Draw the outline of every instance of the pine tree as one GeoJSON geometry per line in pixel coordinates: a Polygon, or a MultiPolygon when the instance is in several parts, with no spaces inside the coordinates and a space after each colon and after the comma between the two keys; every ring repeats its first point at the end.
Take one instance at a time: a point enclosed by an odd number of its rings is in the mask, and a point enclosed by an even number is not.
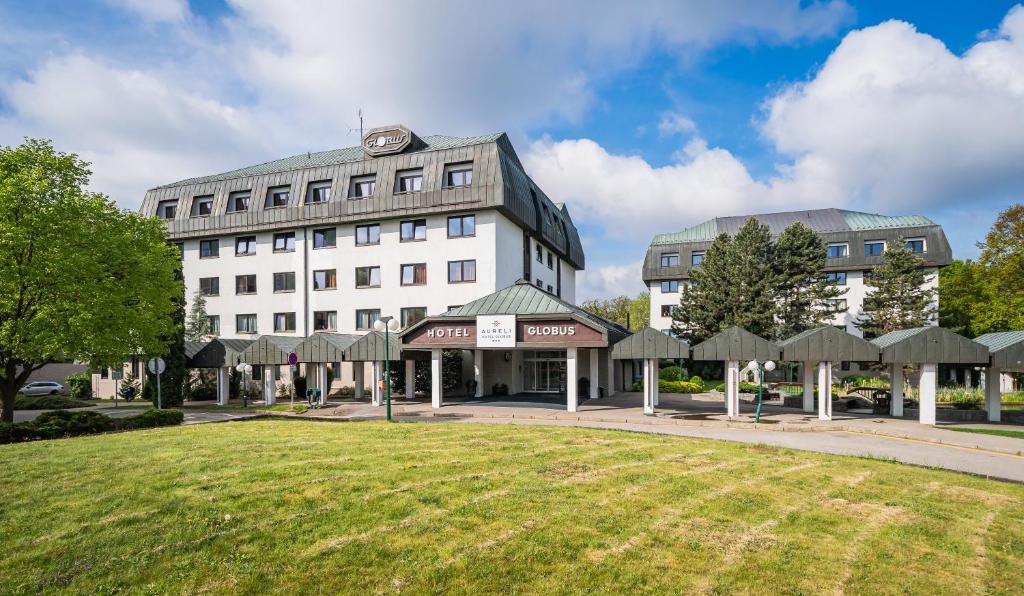
{"type": "Polygon", "coordinates": [[[798,222],[786,228],[776,241],[775,258],[775,292],[777,297],[778,313],[776,317],[775,338],[784,339],[806,330],[829,324],[836,314],[845,311],[836,300],[845,294],[845,290],[839,288],[836,282],[829,280],[823,270],[826,264],[827,246],[820,236],[808,227],[798,222]]]}
{"type": "Polygon", "coordinates": [[[691,269],[689,282],[681,284],[680,306],[673,310],[673,333],[693,344],[698,343],[720,331],[728,318],[728,314],[724,297],[729,288],[728,279],[732,254],[732,238],[726,234],[720,234],[708,248],[699,267],[691,269]]]}
{"type": "Polygon", "coordinates": [[[935,289],[925,285],[929,277],[923,267],[924,261],[907,248],[902,238],[898,238],[894,244],[887,247],[881,258],[881,262],[865,280],[866,285],[871,289],[865,297],[860,318],[856,324],[868,338],[877,337],[893,331],[929,325],[937,314],[933,303],[936,295],[935,289]]]}
{"type": "Polygon", "coordinates": [[[205,299],[201,291],[196,291],[193,298],[193,302],[186,327],[185,335],[185,339],[189,341],[202,341],[211,335],[209,319],[206,309],[206,304],[205,299]]]}
{"type": "Polygon", "coordinates": [[[729,305],[732,310],[732,320],[728,325],[737,325],[759,336],[770,337],[774,329],[777,308],[773,275],[774,247],[768,227],[759,223],[756,219],[750,218],[738,231],[732,244],[733,258],[732,292],[730,296],[729,305]]]}

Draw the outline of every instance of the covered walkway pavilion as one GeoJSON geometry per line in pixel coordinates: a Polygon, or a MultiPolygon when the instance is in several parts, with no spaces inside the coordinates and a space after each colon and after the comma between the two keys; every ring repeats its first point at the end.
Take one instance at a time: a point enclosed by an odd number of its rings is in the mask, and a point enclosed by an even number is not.
{"type": "MultiPolygon", "coordinates": [[[[354,390],[355,399],[363,399],[365,390],[365,363],[371,363],[371,402],[375,405],[383,405],[383,395],[381,384],[384,374],[386,360],[390,358],[392,365],[397,366],[402,360],[401,344],[395,334],[390,334],[390,345],[385,348],[385,334],[375,331],[371,331],[365,334],[345,334],[326,332],[315,332],[296,346],[295,351],[299,362],[316,367],[316,386],[321,389],[321,404],[326,403],[329,391],[327,384],[327,368],[331,363],[353,362],[354,390]]],[[[406,367],[406,377],[407,393],[410,386],[414,387],[414,382],[410,385],[409,381],[414,374],[414,362],[410,360],[406,367]]]]}
{"type": "Polygon", "coordinates": [[[781,347],[772,342],[737,326],[733,326],[692,347],[692,360],[721,361],[725,366],[725,397],[727,414],[731,418],[739,416],[740,397],[740,360],[763,362],[770,360],[779,361],[782,353],[781,347]]]}
{"type": "Polygon", "coordinates": [[[641,360],[643,364],[643,412],[648,415],[653,415],[659,402],[659,360],[664,359],[688,359],[690,355],[689,344],[652,328],[647,327],[617,342],[612,349],[611,354],[612,360],[627,361],[641,360]]]}
{"type": "Polygon", "coordinates": [[[241,357],[245,350],[255,341],[246,339],[226,339],[216,338],[210,341],[204,342],[188,341],[185,346],[187,368],[199,369],[216,369],[216,388],[217,404],[227,406],[230,394],[229,386],[230,370],[242,361],[241,357]]]}
{"type": "Polygon", "coordinates": [[[990,353],[990,361],[985,369],[985,405],[988,421],[998,423],[1001,419],[1001,375],[1005,373],[1024,373],[1024,331],[1010,331],[985,334],[973,340],[988,348],[990,353]]]}
{"type": "Polygon", "coordinates": [[[873,363],[878,362],[880,352],[879,347],[863,339],[831,326],[826,326],[805,331],[779,343],[782,350],[781,360],[801,363],[803,370],[803,395],[802,408],[804,412],[814,412],[815,368],[817,372],[818,400],[818,420],[832,420],[832,367],[834,363],[848,361],[864,363],[868,362],[873,363]]]}

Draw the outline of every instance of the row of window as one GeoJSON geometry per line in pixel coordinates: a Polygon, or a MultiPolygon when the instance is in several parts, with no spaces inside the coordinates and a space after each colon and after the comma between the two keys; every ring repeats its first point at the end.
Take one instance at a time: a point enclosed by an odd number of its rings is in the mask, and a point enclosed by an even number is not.
{"type": "MultiPolygon", "coordinates": [[[[475,215],[461,215],[448,217],[448,238],[462,238],[475,236],[475,215]]],[[[426,241],[426,219],[400,221],[400,242],[426,241]]],[[[381,224],[367,224],[355,226],[355,246],[380,245],[381,224]]],[[[332,227],[312,230],[312,249],[332,248],[337,246],[337,229],[332,227]]],[[[295,231],[273,233],[272,244],[273,252],[278,253],[291,252],[295,250],[295,231]]],[[[235,237],[235,256],[248,256],[256,254],[257,240],[255,235],[235,237]]],[[[216,258],[220,256],[220,239],[205,239],[200,241],[200,258],[216,258]]]]}
{"type": "MultiPolygon", "coordinates": [[[[544,247],[540,244],[536,242],[535,247],[535,254],[537,262],[543,264],[545,263],[544,255],[545,251],[544,247]]],[[[549,270],[554,270],[554,254],[548,249],[547,254],[546,265],[549,270]]]]}
{"type": "MultiPolygon", "coordinates": [[[[864,243],[864,256],[880,256],[884,253],[886,245],[884,241],[872,241],[864,243]]],[[[844,243],[838,243],[827,246],[827,258],[844,258],[848,256],[849,246],[844,243]]],[[[679,253],[661,253],[660,258],[660,267],[679,267],[679,253]]],[[[905,246],[917,255],[925,252],[925,241],[921,239],[905,240],[905,246]]],[[[697,266],[701,264],[705,253],[701,251],[696,251],[691,254],[691,266],[697,266]]]]}
{"type": "MultiPolygon", "coordinates": [[[[446,164],[443,173],[443,188],[457,188],[472,185],[472,161],[452,164],[446,164]]],[[[399,194],[422,192],[423,168],[398,171],[395,178],[394,192],[399,194]]],[[[349,199],[356,200],[372,196],[376,189],[376,173],[350,177],[347,195],[349,199]]],[[[319,180],[307,184],[305,204],[319,204],[329,202],[331,198],[332,180],[319,180]]],[[[268,189],[264,201],[264,209],[270,209],[286,207],[291,203],[291,186],[277,186],[268,189]]],[[[252,193],[251,189],[230,192],[225,213],[247,212],[250,208],[252,193]]],[[[195,218],[212,216],[214,195],[193,196],[188,216],[195,218]]],[[[177,212],[178,199],[159,201],[157,208],[157,216],[164,219],[174,219],[177,212]]]]}
{"type": "MultiPolygon", "coordinates": [[[[464,283],[476,281],[476,260],[457,260],[448,262],[448,283],[464,283]]],[[[425,285],[427,281],[427,263],[400,264],[400,285],[405,286],[425,285]]],[[[380,266],[365,266],[355,268],[355,288],[381,288],[381,279],[380,266]]],[[[312,290],[337,290],[337,269],[325,269],[312,271],[312,290]]],[[[296,272],[274,272],[273,277],[273,291],[277,293],[294,292],[296,287],[296,272]]],[[[257,294],[256,274],[235,275],[235,295],[257,294]]],[[[219,277],[199,278],[199,289],[202,296],[215,297],[220,295],[219,277]]]]}
{"type": "MultiPolygon", "coordinates": [[[[844,311],[848,309],[847,300],[845,299],[833,299],[828,301],[829,305],[839,310],[844,311]]],[[[662,317],[672,317],[675,311],[679,307],[676,305],[661,305],[660,313],[662,317]]]]}
{"type": "MultiPolygon", "coordinates": [[[[824,275],[826,279],[840,286],[847,286],[847,272],[840,271],[838,272],[828,272],[824,275]]],[[[661,288],[661,293],[675,293],[679,291],[679,280],[665,280],[660,282],[661,288]]],[[[869,277],[873,273],[869,270],[863,272],[864,277],[869,277]]]]}
{"type": "MultiPolygon", "coordinates": [[[[330,311],[313,311],[313,331],[338,331],[338,310],[330,311]]],[[[296,312],[279,312],[273,314],[273,333],[291,333],[296,331],[296,312]]],[[[355,311],[355,329],[360,330],[371,330],[375,322],[381,318],[381,309],[360,309],[355,311]]],[[[235,331],[239,334],[255,334],[259,332],[257,314],[253,313],[235,315],[235,331]]],[[[403,328],[410,326],[426,318],[427,314],[427,307],[409,307],[400,309],[400,323],[403,328]]],[[[208,315],[209,330],[212,335],[221,335],[221,323],[219,315],[208,315]]]]}

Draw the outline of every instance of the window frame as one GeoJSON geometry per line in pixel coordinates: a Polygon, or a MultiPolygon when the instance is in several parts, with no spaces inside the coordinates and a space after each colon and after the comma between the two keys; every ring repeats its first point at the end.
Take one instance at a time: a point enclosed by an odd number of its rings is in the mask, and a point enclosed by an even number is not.
{"type": "Polygon", "coordinates": [[[846,286],[848,283],[848,273],[845,271],[832,271],[824,273],[827,280],[832,282],[839,286],[846,286]]]}
{"type": "Polygon", "coordinates": [[[404,220],[400,222],[399,230],[400,234],[399,239],[400,243],[413,242],[422,242],[427,240],[427,220],[424,218],[417,218],[419,219],[404,220]],[[413,227],[413,231],[412,238],[408,239],[404,238],[404,229],[406,224],[411,224],[413,227]],[[420,228],[420,224],[422,221],[423,237],[418,239],[416,236],[416,230],[420,228]]]}
{"type": "Polygon", "coordinates": [[[329,269],[313,270],[312,275],[312,291],[320,291],[337,290],[337,269],[335,268],[329,269]],[[317,287],[317,278],[318,274],[323,274],[324,282],[324,287],[317,287]],[[328,283],[333,280],[333,285],[328,285],[328,283]]]}
{"type": "Polygon", "coordinates": [[[691,251],[691,267],[696,267],[701,265],[706,254],[706,251],[691,251]]]}
{"type": "Polygon", "coordinates": [[[874,240],[870,241],[864,241],[864,257],[878,257],[882,256],[887,249],[887,245],[886,241],[882,240],[874,240]],[[874,254],[873,251],[870,254],[868,247],[870,246],[874,246],[877,245],[881,245],[881,252],[874,254]]]}
{"type": "Polygon", "coordinates": [[[308,183],[305,195],[305,205],[316,205],[328,203],[331,201],[333,193],[332,190],[333,184],[333,180],[328,179],[326,180],[319,180],[308,183]],[[326,191],[326,197],[322,200],[311,200],[316,196],[318,191],[326,191]]]}
{"type": "Polygon", "coordinates": [[[163,200],[158,202],[156,214],[158,218],[166,220],[172,220],[176,218],[177,212],[177,207],[179,202],[178,198],[173,200],[163,200]],[[167,216],[167,211],[170,207],[170,217],[167,216]]]}
{"type": "Polygon", "coordinates": [[[215,276],[213,277],[207,277],[199,278],[199,287],[200,293],[204,298],[209,297],[216,297],[220,295],[219,290],[219,277],[215,276]],[[208,281],[212,280],[215,287],[213,291],[208,293],[203,286],[204,281],[210,282],[208,281]]]}
{"type": "Polygon", "coordinates": [[[446,223],[447,238],[452,239],[476,237],[476,230],[475,213],[473,214],[467,214],[448,216],[446,223]],[[472,220],[473,233],[465,233],[466,224],[466,220],[472,220]],[[452,223],[458,221],[459,233],[454,235],[452,233],[452,223]]]}
{"type": "Polygon", "coordinates": [[[192,201],[192,205],[190,209],[190,218],[199,218],[208,217],[212,215],[214,200],[214,195],[202,195],[193,197],[192,201]],[[199,213],[202,209],[202,204],[208,204],[208,209],[206,213],[199,213]]]}
{"type": "Polygon", "coordinates": [[[296,315],[296,311],[290,311],[288,312],[275,312],[273,315],[273,329],[274,333],[295,333],[297,328],[296,315]],[[278,317],[284,317],[285,326],[280,328],[278,326],[278,317]],[[290,328],[288,325],[290,322],[290,328]]]}
{"type": "Polygon", "coordinates": [[[679,293],[680,284],[679,280],[661,280],[661,293],[666,294],[679,293]],[[672,288],[674,283],[674,289],[670,289],[666,290],[666,284],[669,284],[668,288],[672,288]]]}
{"type": "Polygon", "coordinates": [[[257,278],[256,274],[241,274],[234,277],[236,281],[235,286],[236,290],[235,295],[253,295],[257,294],[257,278]],[[252,279],[252,291],[240,291],[240,281],[244,279],[246,280],[246,285],[248,288],[248,278],[252,279]]]}
{"type": "Polygon", "coordinates": [[[676,307],[675,305],[670,304],[666,305],[661,305],[661,317],[667,317],[671,318],[673,315],[673,311],[676,307]],[[666,308],[668,312],[666,314],[666,308]]]}
{"type": "Polygon", "coordinates": [[[312,249],[315,250],[320,250],[333,248],[337,247],[337,227],[326,227],[324,228],[317,228],[312,231],[313,236],[312,249]],[[317,242],[316,238],[318,233],[322,233],[330,231],[333,236],[332,243],[330,244],[325,244],[321,246],[317,246],[317,242]]]}
{"type": "Polygon", "coordinates": [[[354,237],[355,246],[373,246],[380,245],[381,231],[381,224],[376,223],[374,224],[361,224],[355,226],[354,237]],[[376,228],[376,242],[359,242],[359,235],[361,230],[366,230],[368,239],[370,235],[369,230],[376,228]]]}
{"type": "Polygon", "coordinates": [[[285,271],[283,272],[275,272],[272,274],[273,286],[273,293],[277,294],[288,293],[294,293],[296,290],[296,273],[293,271],[285,271]],[[278,279],[291,280],[290,288],[287,287],[288,283],[283,285],[287,286],[283,289],[278,289],[278,279]]]}
{"type": "Polygon", "coordinates": [[[290,232],[284,232],[274,233],[272,237],[272,252],[277,253],[286,253],[295,252],[296,238],[295,231],[290,232]],[[287,240],[285,243],[285,248],[278,249],[277,244],[278,238],[290,238],[291,242],[291,247],[287,249],[287,240]]]}
{"type": "Polygon", "coordinates": [[[212,239],[201,239],[199,245],[199,259],[208,259],[219,258],[219,238],[212,239]],[[208,248],[212,246],[213,250],[208,254],[204,256],[202,251],[205,243],[208,248]]]}
{"type": "Polygon", "coordinates": [[[424,307],[404,307],[400,309],[400,314],[399,321],[403,329],[411,326],[427,318],[427,307],[423,306],[424,307]],[[423,316],[411,322],[407,322],[407,315],[411,311],[421,311],[423,316]]]}
{"type": "Polygon", "coordinates": [[[373,325],[376,320],[380,320],[381,316],[381,308],[373,308],[371,309],[356,309],[355,314],[355,322],[356,330],[365,331],[373,329],[373,325]],[[363,313],[376,313],[376,319],[371,320],[367,326],[360,326],[360,315],[363,313]]]}
{"type": "Polygon", "coordinates": [[[924,254],[927,250],[927,246],[926,239],[922,237],[916,237],[904,239],[904,247],[910,249],[913,254],[919,255],[924,254]],[[921,249],[920,251],[913,250],[910,244],[914,244],[916,243],[920,243],[921,249]]]}
{"type": "Polygon", "coordinates": [[[546,259],[547,263],[546,264],[548,269],[554,271],[554,256],[553,252],[549,251],[548,250],[546,259]]]}
{"type": "Polygon", "coordinates": [[[220,335],[220,315],[207,315],[207,321],[210,335],[220,335]]]}
{"type": "MultiPolygon", "coordinates": [[[[449,260],[447,266],[447,275],[449,284],[455,284],[474,283],[478,280],[477,271],[476,259],[460,259],[458,260],[449,260]],[[452,265],[459,265],[460,279],[456,280],[452,280],[452,265]],[[466,279],[466,263],[472,263],[472,279],[466,279]]],[[[540,279],[537,280],[542,283],[540,279]]]]}
{"type": "Polygon", "coordinates": [[[257,251],[257,235],[246,235],[244,236],[235,236],[236,243],[235,252],[235,257],[250,256],[255,256],[257,251]],[[252,250],[249,252],[239,253],[239,244],[245,240],[247,246],[251,245],[252,250]],[[251,244],[249,241],[251,238],[251,244]]]}
{"type": "Polygon", "coordinates": [[[372,197],[376,191],[376,173],[371,174],[355,175],[350,178],[347,196],[348,200],[358,200],[372,197]],[[368,184],[370,187],[368,192],[364,194],[361,191],[362,187],[368,184]],[[361,194],[356,194],[358,188],[361,194]]]}
{"type": "Polygon", "coordinates": [[[236,317],[236,334],[254,335],[258,333],[258,318],[257,313],[240,313],[235,315],[236,317]],[[250,317],[253,322],[253,329],[244,331],[240,329],[239,323],[244,316],[248,320],[250,317]]]}
{"type": "Polygon", "coordinates": [[[251,207],[251,189],[247,190],[233,191],[229,193],[225,213],[229,214],[234,213],[245,213],[250,211],[251,207]],[[239,199],[245,199],[245,205],[243,209],[237,209],[237,203],[239,199]]]}
{"type": "Polygon", "coordinates": [[[443,189],[463,188],[471,186],[473,181],[473,161],[465,161],[448,164],[445,164],[443,172],[443,189]],[[454,178],[453,174],[461,174],[461,183],[457,184],[453,183],[454,178]]]}
{"type": "Polygon", "coordinates": [[[424,261],[420,263],[412,263],[400,264],[400,286],[406,287],[413,286],[422,286],[427,285],[427,265],[424,261]],[[412,267],[412,282],[406,283],[404,274],[407,267],[412,267]],[[417,270],[422,270],[423,282],[415,282],[417,270]]]}
{"type": "Polygon", "coordinates": [[[660,259],[660,267],[666,268],[669,267],[678,267],[680,260],[679,258],[680,256],[678,252],[670,252],[666,253],[662,253],[659,255],[660,259]],[[672,262],[674,258],[674,263],[672,262]]]}
{"type": "Polygon", "coordinates": [[[322,311],[313,311],[313,331],[332,332],[338,329],[338,310],[326,310],[322,311]],[[321,328],[317,328],[318,316],[325,316],[327,325],[321,328]],[[332,316],[333,314],[333,325],[330,324],[332,316]]]}
{"type": "Polygon", "coordinates": [[[396,173],[394,194],[407,194],[419,192],[422,192],[423,176],[423,168],[412,168],[410,169],[400,170],[396,173]],[[402,188],[402,182],[407,179],[413,179],[418,177],[419,181],[419,188],[404,190],[402,188]]]}
{"type": "Polygon", "coordinates": [[[849,248],[849,243],[845,242],[840,243],[831,243],[827,245],[826,258],[848,258],[850,253],[849,248]],[[834,248],[842,248],[843,250],[841,255],[831,256],[830,251],[834,248]]]}
{"type": "Polygon", "coordinates": [[[286,185],[284,186],[277,186],[268,188],[265,200],[264,209],[279,209],[288,207],[291,201],[290,194],[291,187],[286,185]],[[278,194],[284,194],[285,198],[284,203],[279,205],[275,203],[278,194]]]}
{"type": "Polygon", "coordinates": [[[356,289],[362,289],[381,288],[381,275],[380,271],[381,267],[378,265],[373,265],[371,266],[361,266],[355,268],[355,278],[354,280],[356,289]],[[359,282],[361,269],[366,271],[366,277],[368,281],[368,285],[360,285],[359,282]],[[376,284],[372,283],[374,270],[376,270],[378,280],[376,284]]]}

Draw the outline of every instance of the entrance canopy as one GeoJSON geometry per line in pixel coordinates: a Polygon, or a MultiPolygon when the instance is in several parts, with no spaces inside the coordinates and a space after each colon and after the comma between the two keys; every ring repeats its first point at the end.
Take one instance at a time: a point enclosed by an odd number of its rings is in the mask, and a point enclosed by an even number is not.
{"type": "Polygon", "coordinates": [[[991,366],[1004,372],[1024,372],[1024,331],[1011,331],[985,334],[975,339],[975,342],[985,346],[989,349],[991,356],[991,366]]]}
{"type": "Polygon", "coordinates": [[[186,366],[190,368],[211,368],[232,367],[240,361],[241,355],[254,341],[245,339],[225,339],[217,338],[207,342],[186,342],[186,366]]]}
{"type": "Polygon", "coordinates": [[[320,332],[316,332],[301,341],[293,350],[296,354],[299,362],[312,363],[324,363],[339,362],[344,360],[344,351],[360,338],[361,335],[320,332]]]}
{"type": "Polygon", "coordinates": [[[970,364],[987,366],[989,362],[989,348],[973,340],[936,326],[929,326],[891,332],[870,341],[880,349],[881,362],[886,363],[913,364],[970,364]]]}
{"type": "Polygon", "coordinates": [[[387,349],[387,356],[385,348],[385,334],[377,331],[371,331],[362,336],[355,336],[358,338],[342,351],[342,360],[361,362],[383,362],[389,356],[392,361],[398,360],[401,356],[402,348],[400,341],[396,333],[389,333],[390,344],[387,349]]]}
{"type": "Polygon", "coordinates": [[[715,335],[692,348],[692,359],[701,361],[780,360],[782,351],[780,347],[766,339],[756,335],[737,326],[734,326],[715,335]]]}
{"type": "Polygon", "coordinates": [[[782,350],[782,360],[793,362],[841,362],[845,361],[862,362],[878,362],[880,351],[879,347],[861,338],[831,326],[825,326],[802,332],[779,343],[782,350]]]}
{"type": "Polygon", "coordinates": [[[687,343],[655,329],[647,327],[620,341],[614,345],[611,353],[613,359],[622,360],[647,359],[672,359],[689,358],[690,348],[687,343]]]}
{"type": "Polygon", "coordinates": [[[249,364],[260,365],[288,365],[288,355],[306,338],[290,336],[263,335],[253,342],[240,354],[241,361],[249,364]]]}

